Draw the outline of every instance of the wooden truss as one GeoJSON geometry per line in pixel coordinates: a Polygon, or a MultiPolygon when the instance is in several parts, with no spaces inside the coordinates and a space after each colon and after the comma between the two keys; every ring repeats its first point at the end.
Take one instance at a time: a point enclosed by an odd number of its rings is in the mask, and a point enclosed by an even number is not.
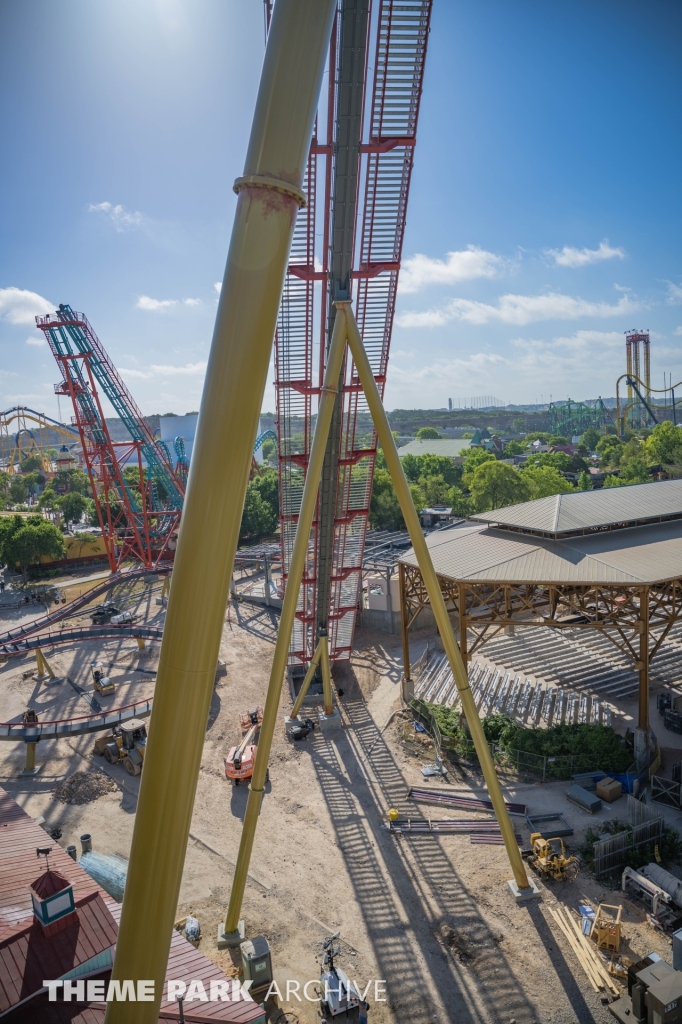
{"type": "MultiPolygon", "coordinates": [[[[586,628],[599,631],[633,662],[639,676],[639,727],[649,728],[649,667],[673,625],[682,615],[682,579],[678,578],[645,585],[627,585],[491,582],[481,583],[454,580],[439,575],[440,585],[453,626],[459,629],[459,642],[464,662],[470,661],[486,642],[503,630],[512,627],[586,628]]],[[[408,632],[420,613],[430,605],[419,568],[400,562],[400,593],[404,667],[406,678],[410,678],[408,632]]]]}

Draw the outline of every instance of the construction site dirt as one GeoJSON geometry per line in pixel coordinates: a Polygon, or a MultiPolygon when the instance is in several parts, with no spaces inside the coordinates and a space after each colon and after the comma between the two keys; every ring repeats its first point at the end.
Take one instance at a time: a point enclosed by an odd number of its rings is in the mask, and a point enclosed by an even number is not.
{"type": "MultiPolygon", "coordinates": [[[[471,796],[483,796],[482,779],[473,767],[448,763],[447,780],[424,780],[420,767],[434,758],[427,739],[413,735],[400,698],[401,654],[399,637],[358,629],[353,659],[333,669],[344,728],[325,738],[317,728],[301,743],[286,741],[283,727],[277,730],[243,909],[248,936],[264,934],[270,943],[281,1006],[304,1024],[320,1020],[319,1004],[303,997],[305,983],[319,980],[324,938],[339,930],[342,942],[339,965],[367,994],[371,1024],[446,1022],[461,1024],[567,1024],[613,1020],[599,993],[593,992],[572,949],[550,915],[550,906],[623,902],[623,953],[637,959],[653,951],[670,960],[670,939],[646,924],[646,907],[605,888],[585,868],[573,883],[539,883],[542,900],[515,905],[506,884],[511,874],[504,847],[471,845],[468,835],[394,835],[386,827],[390,807],[405,817],[447,817],[451,810],[418,805],[407,797],[410,786],[426,785],[471,796]]],[[[191,913],[202,922],[201,951],[233,976],[239,972],[239,955],[216,948],[217,926],[226,913],[248,787],[233,787],[224,776],[223,758],[240,737],[239,714],[264,701],[277,623],[275,610],[231,602],[219,654],[227,670],[217,677],[208,723],[177,917],[191,913]]],[[[141,778],[94,754],[92,734],[38,743],[36,777],[19,777],[25,758],[24,743],[0,742],[0,783],[33,818],[43,817],[45,830],[61,829],[60,846],[78,845],[81,834],[90,833],[95,851],[128,857],[141,778]],[[115,789],[80,784],[78,802],[63,802],[65,781],[76,773],[103,773],[115,782],[115,789]]],[[[17,720],[30,707],[44,720],[88,714],[91,663],[102,660],[117,691],[98,701],[111,708],[152,696],[159,646],[141,652],[133,639],[60,648],[44,651],[61,683],[37,682],[31,672],[35,657],[12,658],[0,668],[0,721],[17,720]]],[[[586,828],[620,812],[613,806],[592,817],[566,803],[563,783],[536,785],[504,779],[505,796],[541,813],[557,805],[576,831],[566,844],[575,853],[586,828]]],[[[155,601],[155,588],[139,583],[129,588],[127,609],[149,623],[162,624],[164,611],[155,601]]],[[[523,818],[513,819],[526,846],[530,833],[523,818]]],[[[282,720],[291,706],[286,686],[281,709],[282,720]]],[[[428,637],[415,638],[415,658],[428,637]]]]}

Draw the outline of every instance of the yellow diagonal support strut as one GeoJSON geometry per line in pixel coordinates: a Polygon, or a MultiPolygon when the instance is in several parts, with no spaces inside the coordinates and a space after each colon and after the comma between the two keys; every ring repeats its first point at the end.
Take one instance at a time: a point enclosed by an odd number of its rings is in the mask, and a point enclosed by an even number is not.
{"type": "Polygon", "coordinates": [[[320,639],[306,674],[291,712],[291,719],[297,718],[302,706],[302,705],[322,656],[322,637],[320,639]]]}
{"type": "Polygon", "coordinates": [[[306,199],[301,190],[337,0],[277,0],[273,13],[243,177],[237,180],[238,201],[207,371],[175,559],[165,627],[112,976],[112,981],[153,981],[155,997],[150,1001],[114,1001],[107,1003],[106,1024],[157,1024],[165,979],[207,721],[247,483],[297,212],[306,199]]]}
{"type": "MultiPolygon", "coordinates": [[[[237,931],[251,855],[279,707],[283,680],[287,665],[290,639],[293,627],[302,577],[308,550],[327,441],[346,343],[346,319],[336,314],[321,396],[289,568],[256,757],[225,925],[225,933],[229,935],[237,931]]],[[[318,662],[323,655],[323,647],[319,642],[314,658],[318,662]]],[[[338,309],[343,308],[347,303],[336,303],[338,309]]]]}
{"type": "Polygon", "coordinates": [[[345,305],[336,316],[343,315],[347,324],[347,339],[374,424],[410,537],[437,625],[457,687],[494,810],[496,814],[516,883],[519,889],[530,892],[531,888],[516,840],[515,835],[469,684],[466,669],[456,642],[438,580],[404,473],[379,392],[350,306],[345,305]]]}

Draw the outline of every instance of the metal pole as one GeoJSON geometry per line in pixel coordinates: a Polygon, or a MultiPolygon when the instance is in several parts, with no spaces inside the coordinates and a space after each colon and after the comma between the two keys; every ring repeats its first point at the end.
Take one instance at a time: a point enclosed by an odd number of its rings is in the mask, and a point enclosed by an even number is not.
{"type": "Polygon", "coordinates": [[[333,714],[333,704],[332,687],[331,668],[329,655],[328,637],[326,633],[320,636],[321,658],[321,666],[323,685],[323,692],[324,714],[328,716],[333,714]]]}
{"type": "MultiPolygon", "coordinates": [[[[411,683],[411,670],[409,650],[408,621],[407,601],[406,592],[406,577],[404,565],[399,563],[400,614],[401,618],[401,629],[404,677],[405,684],[411,683]]],[[[407,701],[407,693],[411,688],[406,684],[404,697],[407,701]]]]}
{"type": "MultiPolygon", "coordinates": [[[[318,498],[318,492],[328,435],[338,387],[346,340],[346,322],[341,312],[347,303],[338,303],[339,311],[336,317],[320,401],[284,596],[260,735],[249,794],[224,930],[226,944],[238,943],[239,919],[265,782],[272,740],[277,719],[282,687],[303,572],[308,554],[311,529],[318,498]]],[[[318,644],[321,658],[323,648],[318,644]]],[[[298,701],[294,708],[298,712],[298,701]]]]}
{"type": "Polygon", "coordinates": [[[322,654],[322,645],[320,640],[313,656],[293,707],[291,714],[292,719],[298,717],[300,710],[313,678],[322,654]]]}
{"type": "Polygon", "coordinates": [[[268,39],[244,175],[234,184],[239,196],[207,372],[179,536],[138,804],[112,980],[153,980],[156,996],[149,1002],[109,1001],[105,1024],[157,1024],[164,983],[230,582],[251,461],[297,211],[306,198],[301,190],[337,0],[277,0],[268,39]]]}
{"type": "Polygon", "coordinates": [[[497,818],[518,889],[529,893],[531,889],[512,825],[468,681],[467,672],[458,647],[438,580],[405,476],[376,383],[352,310],[346,306],[343,311],[347,321],[347,333],[349,346],[396,492],[433,611],[437,626],[456,682],[463,708],[497,818]]]}
{"type": "Polygon", "coordinates": [[[389,634],[393,634],[393,614],[391,588],[391,581],[393,565],[387,567],[386,572],[386,607],[388,622],[388,630],[389,634]]]}
{"type": "Polygon", "coordinates": [[[640,613],[639,617],[641,631],[640,636],[639,667],[639,690],[638,727],[648,733],[649,727],[649,589],[645,587],[640,592],[640,613]]]}
{"type": "Polygon", "coordinates": [[[266,553],[264,560],[264,579],[265,601],[266,608],[270,606],[270,584],[269,563],[269,559],[266,553]]]}

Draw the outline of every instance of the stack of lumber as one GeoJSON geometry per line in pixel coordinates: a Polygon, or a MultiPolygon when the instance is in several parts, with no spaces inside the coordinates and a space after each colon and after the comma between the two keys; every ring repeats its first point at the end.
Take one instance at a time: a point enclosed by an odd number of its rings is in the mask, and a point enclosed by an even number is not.
{"type": "Polygon", "coordinates": [[[604,989],[612,994],[619,995],[620,991],[608,971],[607,967],[593,942],[582,933],[581,926],[571,912],[568,907],[560,903],[556,907],[548,906],[550,913],[568,941],[595,992],[604,989]]]}

